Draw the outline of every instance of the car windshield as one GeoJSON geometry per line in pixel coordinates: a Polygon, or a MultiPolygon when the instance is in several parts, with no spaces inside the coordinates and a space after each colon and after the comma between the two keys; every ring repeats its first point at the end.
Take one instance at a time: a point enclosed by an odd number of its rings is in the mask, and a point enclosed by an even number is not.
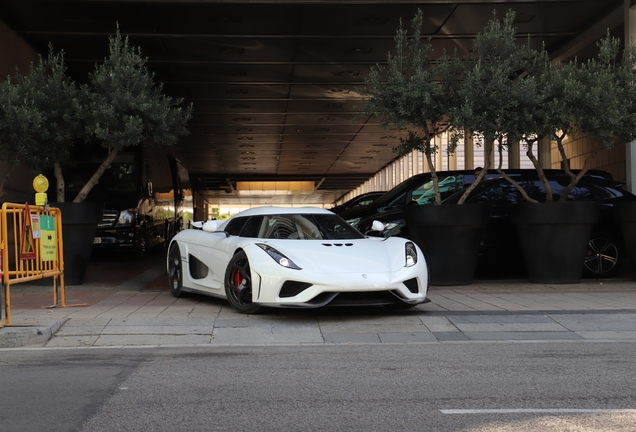
{"type": "MultiPolygon", "coordinates": [[[[524,201],[524,198],[514,185],[504,180],[497,179],[495,180],[485,180],[474,189],[467,200],[466,203],[484,202],[497,206],[504,206],[524,201]]],[[[568,196],[568,200],[575,201],[586,201],[605,198],[601,192],[597,191],[595,187],[586,186],[585,180],[581,182],[571,190],[568,196]]],[[[518,179],[517,182],[527,193],[532,198],[543,203],[546,199],[546,194],[544,186],[540,180],[532,179],[518,179]]],[[[553,195],[553,200],[557,202],[560,198],[559,195],[569,182],[569,178],[549,179],[553,195]]],[[[446,204],[456,204],[463,194],[463,191],[459,191],[442,202],[446,204]]]]}
{"type": "MultiPolygon", "coordinates": [[[[450,176],[440,179],[438,185],[441,197],[443,199],[450,196],[457,191],[463,188],[464,184],[464,176],[460,174],[456,176],[450,176]]],[[[434,203],[435,197],[434,185],[432,180],[423,184],[412,192],[412,200],[416,201],[419,205],[434,203]]]]}
{"type": "Polygon", "coordinates": [[[361,239],[365,237],[337,215],[323,214],[277,214],[273,215],[254,216],[246,223],[240,234],[241,237],[248,237],[268,239],[313,240],[340,239],[344,240],[353,239],[361,239]]]}

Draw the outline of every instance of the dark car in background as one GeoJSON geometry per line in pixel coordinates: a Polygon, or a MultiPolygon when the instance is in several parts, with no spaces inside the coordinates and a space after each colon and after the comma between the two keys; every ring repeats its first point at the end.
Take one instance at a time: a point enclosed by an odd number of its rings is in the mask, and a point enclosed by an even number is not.
{"type": "MultiPolygon", "coordinates": [[[[402,209],[411,199],[419,199],[423,202],[434,202],[433,184],[430,173],[423,173],[410,177],[390,190],[367,206],[350,209],[337,213],[346,221],[363,233],[370,229],[371,223],[366,226],[359,226],[360,222],[372,216],[390,212],[402,209]]],[[[438,172],[440,191],[443,199],[451,195],[455,192],[474,182],[475,176],[473,170],[461,170],[457,171],[444,171],[438,172]]],[[[487,176],[499,176],[499,174],[489,172],[487,176]]]]}
{"type": "Polygon", "coordinates": [[[342,204],[335,206],[329,210],[334,213],[339,214],[347,210],[367,206],[374,202],[378,198],[385,194],[385,191],[374,191],[361,194],[347,201],[342,204]]]}
{"type": "MultiPolygon", "coordinates": [[[[570,194],[568,200],[594,200],[600,203],[602,216],[596,225],[590,239],[585,264],[585,277],[609,277],[619,270],[621,262],[626,255],[619,224],[615,221],[612,210],[615,202],[636,200],[636,196],[625,190],[622,182],[614,181],[608,172],[597,170],[589,170],[570,194]]],[[[511,269],[523,262],[517,234],[508,214],[510,206],[524,200],[514,186],[492,170],[467,198],[466,204],[484,202],[491,205],[489,222],[480,252],[480,266],[494,267],[498,271],[511,269]]],[[[385,237],[398,236],[411,239],[409,227],[404,223],[403,208],[406,202],[429,206],[433,201],[430,190],[432,183],[428,174],[430,184],[423,184],[418,188],[404,188],[399,195],[405,201],[394,199],[393,205],[354,221],[361,232],[385,237]],[[385,226],[382,232],[371,231],[373,221],[381,221],[385,226]]],[[[443,204],[456,204],[464,193],[463,189],[474,181],[474,174],[467,171],[462,174],[445,175],[447,172],[440,172],[440,188],[446,196],[443,204]],[[450,190],[456,191],[449,195],[450,190]]],[[[531,197],[540,201],[545,201],[545,190],[534,169],[505,170],[507,174],[515,179],[528,193],[531,197]]],[[[571,180],[563,170],[544,170],[550,182],[555,200],[571,180]]]]}
{"type": "MultiPolygon", "coordinates": [[[[383,234],[388,236],[392,235],[409,236],[404,229],[404,218],[402,212],[404,206],[408,203],[415,201],[420,205],[434,204],[434,195],[433,184],[430,173],[424,173],[412,177],[404,181],[368,206],[360,209],[342,212],[340,216],[363,233],[370,231],[373,220],[378,220],[389,225],[385,230],[383,234]]],[[[455,193],[462,191],[475,181],[475,175],[473,170],[461,170],[457,171],[438,171],[439,187],[442,200],[446,199],[455,193]]],[[[526,175],[536,175],[536,171],[532,169],[508,169],[505,173],[514,178],[526,175]]],[[[483,179],[501,178],[500,174],[495,170],[489,170],[483,179]]],[[[595,175],[606,178],[612,178],[607,172],[594,171],[595,175]]],[[[555,175],[563,172],[559,170],[546,170],[546,175],[555,175]]]]}
{"type": "MultiPolygon", "coordinates": [[[[568,195],[568,201],[599,201],[601,211],[599,220],[594,226],[588,247],[588,251],[585,261],[585,276],[599,278],[611,276],[616,273],[627,256],[620,225],[615,218],[613,210],[615,203],[625,201],[636,201],[636,196],[623,188],[624,184],[600,172],[592,172],[581,179],[568,195]]],[[[491,263],[503,264],[513,262],[520,262],[522,253],[516,229],[511,222],[509,214],[512,205],[525,201],[520,192],[510,183],[502,178],[485,181],[478,185],[465,202],[469,203],[488,203],[490,207],[489,219],[481,250],[483,257],[491,263]]],[[[545,202],[545,189],[536,172],[515,178],[532,199],[545,202]]],[[[548,176],[554,200],[558,200],[560,192],[570,183],[570,178],[563,172],[550,172],[548,176]]],[[[444,200],[444,204],[456,204],[462,195],[458,193],[444,200]]]]}

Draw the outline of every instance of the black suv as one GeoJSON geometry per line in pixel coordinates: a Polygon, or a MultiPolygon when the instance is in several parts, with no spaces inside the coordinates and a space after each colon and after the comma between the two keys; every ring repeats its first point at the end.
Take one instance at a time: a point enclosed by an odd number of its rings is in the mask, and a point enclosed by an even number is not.
{"type": "MultiPolygon", "coordinates": [[[[418,199],[420,203],[432,203],[434,199],[432,182],[430,173],[423,173],[411,177],[402,182],[368,205],[338,212],[340,216],[363,233],[370,229],[373,219],[369,220],[367,225],[367,218],[381,214],[389,214],[397,210],[401,212],[402,208],[412,199],[418,199]],[[364,220],[364,225],[359,224],[364,220]]],[[[461,170],[457,171],[444,171],[438,172],[440,191],[443,199],[451,195],[455,192],[474,182],[475,176],[473,170],[461,170]]],[[[487,177],[499,177],[499,174],[488,172],[487,177]]]]}
{"type": "MultiPolygon", "coordinates": [[[[586,174],[569,194],[568,200],[579,201],[596,201],[600,203],[601,215],[593,230],[585,262],[585,277],[608,277],[616,272],[626,254],[619,223],[616,222],[613,212],[614,203],[624,201],[636,201],[636,196],[625,190],[622,182],[614,181],[608,173],[601,171],[591,171],[586,174]]],[[[483,180],[471,193],[465,203],[490,203],[490,216],[481,248],[481,262],[487,264],[495,263],[498,267],[513,266],[523,261],[516,231],[510,220],[509,209],[514,204],[525,200],[513,185],[502,177],[483,180]]],[[[381,214],[377,214],[359,222],[360,227],[368,225],[375,219],[388,224],[382,235],[387,236],[394,235],[409,238],[409,229],[404,224],[402,210],[381,214]]],[[[531,197],[539,201],[545,201],[545,189],[535,170],[515,170],[513,177],[531,197]]],[[[559,194],[569,184],[570,178],[562,170],[547,170],[546,175],[551,185],[554,201],[558,200],[559,194]]],[[[443,200],[443,204],[456,204],[463,194],[462,190],[443,200]]]]}
{"type": "MultiPolygon", "coordinates": [[[[402,209],[406,204],[416,200],[419,205],[433,204],[434,200],[433,184],[430,173],[424,173],[411,177],[387,192],[368,206],[341,212],[340,216],[363,233],[370,231],[373,220],[378,220],[390,225],[385,230],[385,234],[396,235],[391,229],[397,230],[404,227],[402,209]]],[[[474,170],[460,170],[458,171],[443,171],[437,172],[439,180],[439,187],[442,200],[447,199],[456,192],[461,196],[461,191],[475,181],[474,170]]],[[[505,172],[510,176],[516,178],[524,176],[536,176],[536,171],[532,169],[509,169],[505,172]]],[[[590,171],[590,176],[611,179],[610,175],[603,171],[590,171]]],[[[501,178],[501,175],[494,170],[489,170],[485,175],[484,180],[488,179],[501,178]]],[[[546,175],[551,176],[565,175],[562,170],[546,170],[546,175]]],[[[407,236],[406,231],[402,228],[400,236],[407,236]]]]}
{"type": "Polygon", "coordinates": [[[332,207],[330,210],[334,213],[339,214],[347,210],[363,207],[370,205],[374,201],[386,193],[383,191],[376,191],[364,193],[353,198],[340,205],[332,207]]]}

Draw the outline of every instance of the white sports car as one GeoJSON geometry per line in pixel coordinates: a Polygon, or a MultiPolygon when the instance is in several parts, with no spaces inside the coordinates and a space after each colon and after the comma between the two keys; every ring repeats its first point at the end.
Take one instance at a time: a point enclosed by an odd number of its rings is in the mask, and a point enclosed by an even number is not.
{"type": "Polygon", "coordinates": [[[384,238],[364,236],[331,211],[315,208],[289,208],[262,207],[246,210],[225,221],[211,221],[195,223],[200,229],[183,230],[173,238],[168,249],[167,264],[171,293],[178,298],[185,292],[194,292],[227,299],[238,312],[248,314],[257,312],[263,307],[317,308],[326,305],[394,305],[413,306],[427,301],[428,269],[422,252],[413,242],[397,237],[384,238]]]}

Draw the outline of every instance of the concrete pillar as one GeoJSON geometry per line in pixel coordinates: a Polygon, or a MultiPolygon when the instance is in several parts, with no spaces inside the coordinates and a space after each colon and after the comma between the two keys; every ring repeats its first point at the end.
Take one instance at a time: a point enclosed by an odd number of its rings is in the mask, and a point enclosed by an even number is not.
{"type": "MultiPolygon", "coordinates": [[[[626,144],[626,183],[627,190],[633,193],[636,193],[636,141],[626,144]]],[[[626,43],[636,43],[636,6],[631,6],[631,0],[624,0],[625,15],[624,20],[625,35],[624,35],[626,43]]]]}
{"type": "Polygon", "coordinates": [[[420,153],[420,152],[416,150],[411,153],[411,166],[412,174],[415,175],[419,174],[419,169],[418,164],[420,153]]]}
{"type": "Polygon", "coordinates": [[[516,169],[520,168],[520,142],[513,142],[508,144],[508,168],[512,169],[516,169]]]}
{"type": "Polygon", "coordinates": [[[465,170],[471,170],[475,168],[474,155],[474,142],[471,133],[466,133],[464,139],[464,146],[465,170]]]}
{"type": "Polygon", "coordinates": [[[408,154],[402,158],[402,182],[410,177],[409,168],[409,166],[410,158],[408,154]]]}
{"type": "Polygon", "coordinates": [[[539,141],[538,146],[538,150],[536,156],[537,156],[541,166],[544,169],[550,169],[552,161],[551,154],[551,142],[549,138],[544,138],[539,141]]]}

